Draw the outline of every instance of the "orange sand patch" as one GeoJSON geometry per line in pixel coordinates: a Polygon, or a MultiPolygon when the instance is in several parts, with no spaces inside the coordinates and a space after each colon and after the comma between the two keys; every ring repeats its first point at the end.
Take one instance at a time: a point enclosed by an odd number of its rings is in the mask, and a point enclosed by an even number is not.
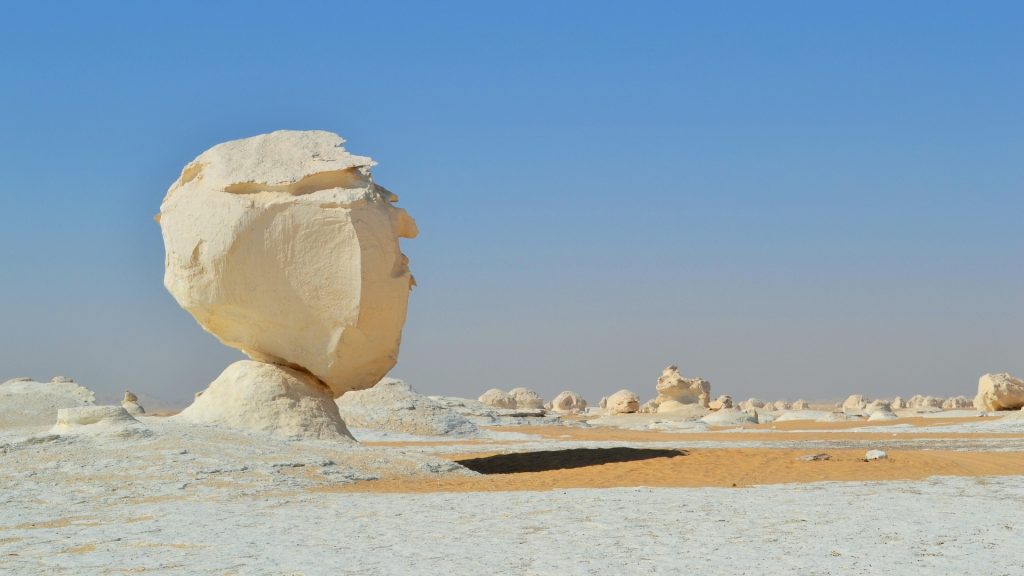
{"type": "MultiPolygon", "coordinates": [[[[573,488],[652,487],[741,487],[766,484],[841,481],[917,480],[933,476],[977,476],[1024,475],[1024,453],[1008,452],[890,451],[888,460],[863,462],[864,450],[827,450],[832,460],[807,462],[797,461],[797,457],[814,454],[814,450],[782,449],[707,449],[684,451],[677,455],[660,455],[661,451],[651,451],[648,458],[641,449],[634,460],[602,463],[601,448],[594,451],[594,465],[586,465],[575,452],[571,457],[575,462],[566,463],[566,451],[524,453],[518,462],[502,462],[496,467],[522,468],[522,464],[539,471],[465,477],[390,479],[345,485],[313,488],[319,492],[373,492],[396,493],[508,491],[542,491],[573,488]]],[[[471,454],[449,457],[456,461],[492,456],[488,454],[471,454]]],[[[489,462],[476,460],[474,467],[489,462]]]]}

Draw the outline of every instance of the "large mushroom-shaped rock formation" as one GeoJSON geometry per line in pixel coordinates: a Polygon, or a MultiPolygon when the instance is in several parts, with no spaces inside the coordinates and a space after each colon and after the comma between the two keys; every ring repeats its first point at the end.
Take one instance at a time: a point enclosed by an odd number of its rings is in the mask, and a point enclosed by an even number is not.
{"type": "Polygon", "coordinates": [[[320,438],[349,438],[332,399],[348,391],[373,387],[396,363],[410,288],[414,283],[398,240],[417,236],[413,219],[394,205],[398,197],[372,181],[372,159],[347,152],[339,135],[322,131],[280,131],[216,145],[189,163],[169,189],[158,214],[166,251],[164,284],[176,300],[208,332],[256,361],[231,365],[182,415],[182,419],[320,438]],[[290,410],[313,410],[304,416],[286,414],[290,410]]]}
{"type": "Polygon", "coordinates": [[[979,410],[990,411],[1024,409],[1024,380],[1016,378],[1007,373],[985,374],[979,379],[978,392],[974,400],[974,407],[979,410]]]}
{"type": "Polygon", "coordinates": [[[338,135],[322,131],[280,131],[216,145],[188,164],[167,192],[158,215],[166,250],[164,284],[180,305],[193,315],[202,327],[227,345],[239,349],[254,360],[296,368],[311,373],[329,387],[333,396],[374,386],[396,363],[412,278],[406,257],[400,252],[399,239],[416,237],[416,222],[394,204],[398,197],[372,181],[370,169],[375,164],[370,158],[349,154],[338,135]]]}
{"type": "Polygon", "coordinates": [[[670,402],[681,404],[695,404],[708,409],[710,398],[710,383],[700,378],[685,378],[681,375],[677,366],[671,365],[663,370],[662,375],[658,378],[656,388],[658,394],[654,402],[659,405],[659,412],[661,405],[670,402]]]}

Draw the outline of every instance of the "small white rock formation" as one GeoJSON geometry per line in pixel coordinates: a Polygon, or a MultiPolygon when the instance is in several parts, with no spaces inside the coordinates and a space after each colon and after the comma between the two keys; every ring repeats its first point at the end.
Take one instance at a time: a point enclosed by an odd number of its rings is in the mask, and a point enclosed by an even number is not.
{"type": "Polygon", "coordinates": [[[309,438],[325,440],[353,440],[339,414],[332,390],[310,374],[299,370],[251,360],[234,362],[196,398],[193,404],[172,418],[192,423],[216,425],[246,430],[264,432],[295,438],[309,438]]]}
{"type": "Polygon", "coordinates": [[[544,409],[544,399],[536,392],[530,389],[522,387],[517,387],[509,391],[509,395],[515,399],[515,408],[520,409],[544,409]]]}
{"type": "Polygon", "coordinates": [[[756,409],[761,409],[765,407],[765,403],[757,398],[749,398],[739,404],[739,408],[743,410],[756,409]]]}
{"type": "Polygon", "coordinates": [[[708,407],[712,410],[719,410],[724,409],[733,408],[733,400],[731,396],[727,395],[721,395],[709,403],[708,407]]]}
{"type": "Polygon", "coordinates": [[[610,414],[618,414],[635,413],[639,411],[640,405],[638,396],[633,392],[629,390],[623,389],[607,397],[605,411],[610,414]]]}
{"type": "Polygon", "coordinates": [[[607,408],[607,404],[608,398],[607,396],[603,396],[599,402],[599,406],[602,410],[607,408]]]}
{"type": "Polygon", "coordinates": [[[554,398],[551,403],[551,410],[556,413],[563,414],[580,414],[586,411],[587,403],[585,399],[578,393],[571,391],[563,391],[554,398]]]}
{"type": "Polygon", "coordinates": [[[655,400],[661,411],[661,405],[672,400],[681,404],[696,404],[705,408],[709,407],[710,397],[710,382],[700,378],[685,378],[680,374],[677,366],[671,365],[664,369],[656,384],[657,396],[655,400]]]}
{"type": "Polygon", "coordinates": [[[393,206],[398,197],[371,180],[372,159],[347,152],[339,135],[322,131],[279,131],[216,145],[188,164],[167,192],[158,215],[166,251],[164,284],[179,304],[220,341],[261,362],[292,367],[313,374],[328,386],[333,396],[374,386],[396,363],[412,278],[398,239],[417,236],[415,221],[403,210],[393,206]]]}
{"type": "Polygon", "coordinates": [[[782,411],[789,410],[791,407],[790,403],[789,403],[784,400],[778,400],[772,404],[773,411],[782,411]]]}
{"type": "Polygon", "coordinates": [[[144,408],[138,403],[138,397],[133,393],[126,390],[122,400],[121,405],[132,417],[144,414],[145,412],[144,408]]]}
{"type": "Polygon", "coordinates": [[[645,414],[655,414],[658,410],[658,405],[655,399],[650,399],[642,404],[637,412],[645,414]]]}
{"type": "Polygon", "coordinates": [[[959,396],[947,398],[942,404],[942,408],[945,410],[952,410],[970,408],[973,406],[973,401],[961,395],[959,396]]]}
{"type": "Polygon", "coordinates": [[[888,458],[887,452],[880,450],[870,450],[866,452],[864,460],[869,461],[884,459],[888,458]]]}
{"type": "Polygon", "coordinates": [[[907,402],[907,408],[914,409],[941,409],[943,403],[943,399],[931,396],[914,395],[907,402]]]}
{"type": "Polygon", "coordinates": [[[863,409],[863,412],[869,415],[873,414],[876,412],[891,412],[891,403],[883,400],[874,400],[866,405],[863,409]]]}
{"type": "Polygon", "coordinates": [[[895,420],[899,417],[889,409],[886,410],[878,410],[871,412],[868,418],[868,421],[895,420]]]}
{"type": "Polygon", "coordinates": [[[890,407],[892,411],[904,409],[908,407],[907,403],[902,397],[898,396],[891,402],[890,407]]]}
{"type": "Polygon", "coordinates": [[[124,434],[144,430],[143,426],[121,406],[80,406],[82,407],[64,408],[57,410],[57,423],[51,428],[50,433],[62,435],[73,434],[124,434]]]}
{"type": "Polygon", "coordinates": [[[51,383],[58,383],[56,384],[65,383],[74,383],[75,381],[70,377],[58,375],[59,376],[55,376],[51,379],[51,383]]]}
{"type": "Polygon", "coordinates": [[[862,395],[855,394],[848,397],[842,404],[842,409],[847,412],[862,412],[868,403],[868,399],[862,395]]]}
{"type": "Polygon", "coordinates": [[[93,405],[95,401],[95,393],[71,381],[41,383],[28,378],[16,378],[0,384],[0,429],[28,426],[51,426],[58,409],[93,405]]]}
{"type": "Polygon", "coordinates": [[[994,374],[990,373],[982,376],[979,380],[978,391],[973,403],[975,408],[982,411],[992,411],[1024,409],[1024,380],[1016,378],[1007,373],[994,374]]]}
{"type": "Polygon", "coordinates": [[[395,432],[420,436],[443,436],[463,438],[480,436],[480,429],[464,416],[441,403],[415,392],[412,386],[401,380],[385,378],[372,388],[360,391],[347,392],[335,401],[342,419],[349,428],[363,428],[386,432],[395,432]]]}
{"type": "Polygon", "coordinates": [[[516,399],[509,393],[499,389],[494,388],[486,391],[478,398],[478,401],[493,408],[509,409],[513,409],[517,408],[516,399]]]}
{"type": "Polygon", "coordinates": [[[810,410],[810,405],[807,401],[802,399],[797,399],[799,400],[794,401],[791,407],[792,410],[810,410]]]}
{"type": "Polygon", "coordinates": [[[726,408],[711,413],[701,418],[700,421],[713,426],[738,426],[748,424],[756,424],[759,422],[757,412],[752,413],[734,408],[726,408]]]}

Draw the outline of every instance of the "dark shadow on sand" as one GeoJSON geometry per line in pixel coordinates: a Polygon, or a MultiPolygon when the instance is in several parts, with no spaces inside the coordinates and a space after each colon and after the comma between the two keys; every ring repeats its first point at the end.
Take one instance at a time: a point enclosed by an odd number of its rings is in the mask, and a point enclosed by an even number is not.
{"type": "Polygon", "coordinates": [[[654,449],[645,449],[618,447],[619,448],[572,449],[505,454],[457,461],[457,463],[481,474],[506,474],[530,472],[538,472],[586,467],[612,463],[636,461],[657,458],[670,458],[688,455],[685,450],[654,449]]]}

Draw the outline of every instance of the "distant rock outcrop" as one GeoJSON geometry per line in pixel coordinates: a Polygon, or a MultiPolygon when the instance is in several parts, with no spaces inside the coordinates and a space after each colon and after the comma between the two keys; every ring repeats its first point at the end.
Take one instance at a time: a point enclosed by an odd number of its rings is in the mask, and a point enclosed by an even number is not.
{"type": "Polygon", "coordinates": [[[513,409],[517,407],[516,399],[509,393],[499,389],[494,388],[486,391],[478,398],[478,401],[492,408],[513,409]]]}
{"type": "Polygon", "coordinates": [[[59,409],[93,405],[95,401],[95,393],[71,381],[41,383],[25,377],[9,380],[0,385],[0,428],[13,428],[27,426],[48,426],[52,425],[59,409]]]}
{"type": "Polygon", "coordinates": [[[685,378],[680,374],[677,366],[671,365],[664,369],[656,384],[657,396],[654,401],[660,406],[665,403],[671,401],[683,404],[696,404],[705,408],[709,407],[710,397],[710,382],[700,378],[685,378]]]}
{"type": "Polygon", "coordinates": [[[524,387],[517,387],[509,391],[509,395],[515,399],[515,408],[520,409],[543,409],[545,403],[543,398],[535,391],[524,387]]]}
{"type": "Polygon", "coordinates": [[[348,392],[335,401],[342,419],[348,427],[423,436],[475,437],[480,435],[480,429],[461,414],[439,402],[415,392],[412,386],[401,380],[386,378],[370,389],[348,392]]]}
{"type": "Polygon", "coordinates": [[[145,412],[144,408],[139,404],[137,396],[133,393],[126,390],[122,399],[121,406],[130,414],[134,417],[144,414],[145,412]]]}
{"type": "Polygon", "coordinates": [[[579,414],[585,412],[587,407],[587,402],[580,394],[570,391],[563,391],[554,398],[551,403],[551,410],[556,413],[563,414],[579,414]]]}
{"type": "Polygon", "coordinates": [[[976,409],[984,411],[1015,410],[1024,408],[1024,381],[1014,377],[1007,373],[985,374],[979,379],[978,391],[973,403],[976,409]]]}
{"type": "Polygon", "coordinates": [[[621,414],[638,412],[640,405],[638,396],[633,392],[629,390],[623,389],[609,396],[606,403],[605,412],[612,414],[621,414]]]}

